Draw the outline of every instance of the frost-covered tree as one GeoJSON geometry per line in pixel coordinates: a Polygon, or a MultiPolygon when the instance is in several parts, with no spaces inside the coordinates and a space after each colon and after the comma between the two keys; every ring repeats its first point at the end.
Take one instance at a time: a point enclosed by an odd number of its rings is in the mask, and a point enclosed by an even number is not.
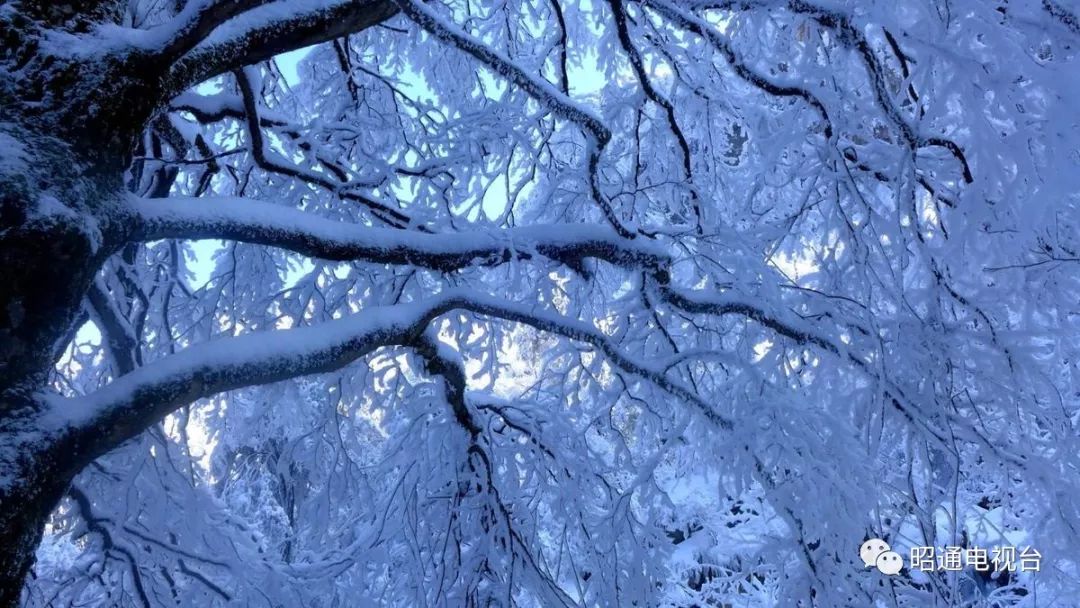
{"type": "Polygon", "coordinates": [[[1065,605],[1080,592],[1080,207],[1080,12],[1063,0],[936,0],[896,1],[458,0],[3,0],[0,20],[0,606],[1018,606],[1065,605]],[[876,536],[895,548],[1033,546],[1042,554],[1041,572],[905,571],[891,578],[863,566],[857,547],[876,536]]]}

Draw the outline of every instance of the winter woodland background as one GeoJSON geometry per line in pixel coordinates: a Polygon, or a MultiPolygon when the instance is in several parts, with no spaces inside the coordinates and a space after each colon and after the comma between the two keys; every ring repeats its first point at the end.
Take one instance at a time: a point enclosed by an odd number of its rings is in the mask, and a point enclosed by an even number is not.
{"type": "MultiPolygon", "coordinates": [[[[22,600],[26,606],[1075,606],[1080,593],[1080,232],[1080,10],[1066,0],[782,1],[564,0],[407,0],[398,14],[366,30],[211,79],[175,98],[139,141],[126,177],[146,238],[111,257],[92,283],[81,325],[52,374],[52,388],[88,408],[135,380],[168,374],[173,361],[271,366],[256,384],[186,404],[80,473],[48,525],[22,600]],[[913,545],[1033,545],[1044,555],[1039,574],[903,573],[890,578],[863,567],[857,546],[881,535],[903,554],[913,545]],[[304,357],[351,332],[373,341],[366,357],[305,369],[304,357]],[[407,325],[407,339],[382,339],[407,325]]],[[[164,1],[132,1],[121,23],[50,43],[85,54],[167,22],[183,8],[164,1]]],[[[219,26],[218,36],[312,2],[265,2],[219,26]]]]}

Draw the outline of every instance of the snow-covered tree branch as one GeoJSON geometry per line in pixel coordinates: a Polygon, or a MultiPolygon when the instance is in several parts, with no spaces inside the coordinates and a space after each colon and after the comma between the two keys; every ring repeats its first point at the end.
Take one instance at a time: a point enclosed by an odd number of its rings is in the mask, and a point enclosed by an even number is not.
{"type": "Polygon", "coordinates": [[[890,606],[1025,607],[1068,604],[1079,593],[1074,555],[1080,548],[1080,336],[1079,81],[1077,11],[1066,2],[742,0],[729,1],[401,0],[0,0],[0,606],[890,606]],[[1039,550],[1041,570],[952,566],[944,554],[976,556],[1008,545],[1039,550]],[[859,546],[879,538],[906,560],[895,575],[865,564],[859,546]],[[909,550],[934,546],[941,568],[916,567],[909,550]]]}
{"type": "Polygon", "coordinates": [[[395,12],[391,3],[380,0],[343,0],[332,2],[295,2],[254,0],[210,1],[207,6],[191,8],[189,13],[173,18],[179,22],[169,29],[166,43],[156,50],[160,57],[172,63],[165,77],[166,92],[176,94],[211,77],[270,59],[280,53],[324,42],[359,31],[385,20],[395,12]]]}
{"type": "Polygon", "coordinates": [[[403,265],[409,264],[444,271],[463,269],[475,263],[498,262],[542,256],[578,267],[587,259],[599,259],[619,266],[655,268],[666,264],[667,256],[663,248],[655,243],[625,240],[608,227],[582,224],[559,224],[528,226],[503,230],[481,230],[436,234],[357,225],[317,217],[310,213],[259,201],[231,197],[175,198],[167,199],[144,199],[133,201],[132,240],[148,241],[164,239],[223,239],[276,247],[327,260],[350,260],[403,265]]]}

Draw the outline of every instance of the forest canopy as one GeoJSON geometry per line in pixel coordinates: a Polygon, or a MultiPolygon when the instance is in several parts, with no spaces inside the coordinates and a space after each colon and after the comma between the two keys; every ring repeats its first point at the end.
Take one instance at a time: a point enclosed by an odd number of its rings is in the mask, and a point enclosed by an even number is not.
{"type": "Polygon", "coordinates": [[[0,553],[0,606],[966,606],[1066,606],[1080,590],[1080,229],[1080,12],[1062,0],[845,0],[506,0],[495,4],[462,0],[7,0],[0,5],[0,553]],[[906,568],[891,576],[864,565],[859,545],[879,537],[906,560],[912,548],[1031,547],[1042,555],[1040,571],[906,568]]]}

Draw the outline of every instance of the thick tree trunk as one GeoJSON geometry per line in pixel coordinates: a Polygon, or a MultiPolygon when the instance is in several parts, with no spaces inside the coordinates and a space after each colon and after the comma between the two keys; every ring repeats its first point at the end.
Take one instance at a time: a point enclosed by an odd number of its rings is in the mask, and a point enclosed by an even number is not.
{"type": "Polygon", "coordinates": [[[0,101],[0,608],[16,605],[46,520],[77,472],[124,439],[107,429],[65,428],[48,414],[41,397],[47,388],[48,375],[73,333],[87,287],[109,254],[124,241],[129,230],[122,207],[124,169],[130,161],[132,146],[170,92],[176,93],[198,80],[287,51],[357,31],[386,19],[396,12],[392,2],[346,3],[318,18],[285,18],[279,27],[264,28],[230,46],[218,61],[191,67],[164,84],[161,62],[181,62],[178,56],[160,56],[137,50],[90,55],[49,52],[64,49],[41,43],[55,32],[87,33],[104,23],[117,23],[126,3],[115,0],[64,1],[48,0],[15,0],[0,13],[0,101]]]}
{"type": "Polygon", "coordinates": [[[111,179],[96,176],[104,173],[75,156],[63,142],[14,130],[0,133],[0,147],[5,148],[0,166],[0,394],[36,392],[44,386],[47,374],[68,337],[88,284],[110,250],[108,243],[118,231],[115,208],[119,203],[119,172],[111,179]]]}
{"type": "Polygon", "coordinates": [[[41,540],[45,524],[52,509],[59,500],[67,483],[62,487],[58,488],[54,483],[47,488],[39,487],[0,488],[0,504],[5,510],[0,516],[0,544],[5,548],[0,554],[0,608],[17,608],[27,575],[34,562],[36,549],[41,540]],[[9,510],[10,504],[19,506],[9,510]]]}
{"type": "MultiPolygon", "coordinates": [[[[109,212],[119,203],[119,171],[113,180],[86,177],[85,164],[70,156],[63,170],[64,158],[35,151],[27,155],[31,163],[42,163],[49,168],[0,165],[0,608],[16,607],[48,517],[63,496],[74,476],[100,454],[99,441],[83,441],[79,438],[93,438],[97,430],[67,427],[42,401],[50,372],[75,332],[84,293],[113,246],[122,214],[109,212]]],[[[0,146],[16,141],[0,131],[0,146]]]]}
{"type": "Polygon", "coordinates": [[[65,492],[73,476],[81,467],[77,455],[79,451],[70,438],[55,432],[44,432],[38,405],[22,398],[17,402],[7,398],[3,404],[9,413],[0,423],[0,548],[0,608],[12,608],[18,605],[23,584],[30,569],[48,517],[65,492]]]}
{"type": "Polygon", "coordinates": [[[5,397],[3,403],[5,414],[0,419],[0,549],[0,608],[13,608],[18,605],[24,582],[32,566],[48,518],[67,490],[74,476],[101,453],[99,437],[108,434],[108,429],[85,428],[68,426],[63,419],[52,412],[40,394],[35,398],[5,397]]]}
{"type": "Polygon", "coordinates": [[[119,200],[119,171],[111,180],[71,153],[64,143],[23,130],[0,131],[0,147],[4,148],[0,164],[0,608],[16,606],[46,521],[76,473],[93,457],[75,437],[87,437],[85,429],[70,429],[50,414],[43,400],[49,373],[72,334],[86,288],[109,252],[118,230],[115,208],[119,200]]]}

